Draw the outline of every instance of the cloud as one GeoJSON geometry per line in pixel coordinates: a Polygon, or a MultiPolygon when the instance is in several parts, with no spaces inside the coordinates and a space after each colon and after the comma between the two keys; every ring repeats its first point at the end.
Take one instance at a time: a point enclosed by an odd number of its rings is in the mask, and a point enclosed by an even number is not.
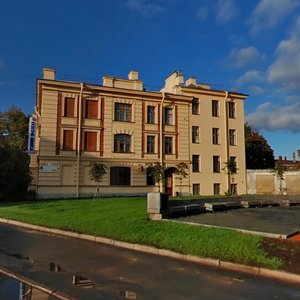
{"type": "Polygon", "coordinates": [[[246,85],[246,84],[255,82],[259,82],[263,80],[263,78],[261,72],[257,70],[251,70],[249,71],[248,71],[237,80],[237,85],[240,86],[246,85]]]}
{"type": "Polygon", "coordinates": [[[235,18],[238,14],[238,9],[237,7],[232,0],[218,0],[217,4],[216,5],[217,14],[216,15],[216,19],[217,23],[222,24],[224,24],[230,22],[235,19],[235,18]]]}
{"type": "Polygon", "coordinates": [[[252,34],[257,34],[264,30],[269,29],[273,29],[278,25],[290,14],[298,7],[300,6],[299,0],[261,0],[250,17],[248,22],[250,26],[250,30],[252,34]]]}
{"type": "Polygon", "coordinates": [[[299,81],[300,83],[300,16],[299,16],[290,35],[289,39],[281,41],[278,45],[276,51],[276,58],[274,62],[269,66],[268,71],[268,81],[272,83],[276,83],[288,89],[300,90],[299,81]]]}
{"type": "Polygon", "coordinates": [[[250,114],[246,116],[246,121],[251,125],[264,130],[271,131],[285,130],[294,133],[300,133],[300,117],[299,119],[300,111],[300,100],[299,102],[291,105],[283,106],[275,105],[268,102],[261,105],[257,108],[255,112],[250,114]]]}
{"type": "Polygon", "coordinates": [[[146,0],[127,0],[126,4],[128,8],[129,8],[138,12],[142,15],[146,17],[149,17],[157,13],[164,11],[164,8],[158,5],[153,4],[146,0]]]}
{"type": "Polygon", "coordinates": [[[233,66],[237,68],[241,68],[246,66],[252,64],[259,62],[263,60],[265,56],[259,52],[256,48],[252,47],[246,47],[248,48],[235,49],[237,48],[232,49],[229,55],[229,63],[233,66]]]}

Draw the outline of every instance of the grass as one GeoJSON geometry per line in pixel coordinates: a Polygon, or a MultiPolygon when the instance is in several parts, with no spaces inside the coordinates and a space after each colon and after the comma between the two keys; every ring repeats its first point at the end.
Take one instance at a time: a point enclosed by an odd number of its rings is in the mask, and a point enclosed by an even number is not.
{"type": "Polygon", "coordinates": [[[131,198],[105,198],[94,200],[54,200],[4,204],[0,205],[0,217],[17,220],[28,223],[95,235],[133,243],[138,243],[172,250],[181,253],[214,258],[251,265],[261,266],[276,269],[281,267],[283,261],[274,257],[268,257],[262,246],[262,238],[229,230],[190,225],[171,222],[147,221],[146,198],[142,197],[133,197],[131,198]]]}

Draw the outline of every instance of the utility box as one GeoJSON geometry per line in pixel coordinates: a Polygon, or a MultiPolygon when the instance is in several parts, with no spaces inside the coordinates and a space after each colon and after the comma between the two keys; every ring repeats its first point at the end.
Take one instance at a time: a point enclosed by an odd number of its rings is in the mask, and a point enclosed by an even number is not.
{"type": "Polygon", "coordinates": [[[147,211],[149,215],[149,219],[154,220],[159,220],[167,216],[168,212],[168,195],[169,194],[156,192],[157,193],[148,193],[147,196],[147,211]]]}

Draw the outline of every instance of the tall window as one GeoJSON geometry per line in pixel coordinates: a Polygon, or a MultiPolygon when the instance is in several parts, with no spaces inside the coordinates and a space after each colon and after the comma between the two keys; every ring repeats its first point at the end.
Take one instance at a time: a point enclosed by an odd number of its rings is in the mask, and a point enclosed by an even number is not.
{"type": "Polygon", "coordinates": [[[151,171],[150,168],[147,168],[147,172],[146,177],[147,175],[146,181],[147,179],[147,184],[148,186],[152,186],[155,185],[155,181],[154,181],[152,173],[149,171],[151,171]]]}
{"type": "Polygon", "coordinates": [[[193,195],[200,195],[200,184],[198,183],[194,184],[193,185],[193,195]]]}
{"type": "Polygon", "coordinates": [[[221,187],[220,183],[214,183],[213,190],[214,188],[214,195],[220,195],[221,191],[221,187]]]}
{"type": "Polygon", "coordinates": [[[197,126],[192,126],[192,143],[199,143],[199,127],[197,126]]]}
{"type": "Polygon", "coordinates": [[[216,173],[220,173],[220,157],[218,156],[213,156],[213,172],[216,173]]]}
{"type": "Polygon", "coordinates": [[[167,154],[172,154],[172,137],[165,137],[164,140],[164,151],[165,149],[164,153],[167,154]]]}
{"type": "Polygon", "coordinates": [[[155,153],[155,136],[147,136],[147,153],[155,153]]]}
{"type": "Polygon", "coordinates": [[[147,106],[147,123],[150,124],[154,124],[155,122],[155,106],[147,106]]]}
{"type": "Polygon", "coordinates": [[[219,144],[219,128],[212,128],[212,140],[213,144],[219,144]]]}
{"type": "Polygon", "coordinates": [[[231,118],[235,118],[235,103],[233,102],[228,102],[228,117],[231,118]]]}
{"type": "Polygon", "coordinates": [[[199,113],[199,100],[197,99],[193,99],[192,104],[192,114],[194,115],[198,115],[199,113]]]}
{"type": "Polygon", "coordinates": [[[230,158],[230,162],[231,162],[235,165],[236,169],[237,172],[237,160],[235,156],[230,156],[229,160],[230,158]]]}
{"type": "Polygon", "coordinates": [[[85,103],[85,117],[89,119],[97,119],[98,117],[98,101],[92,100],[86,100],[85,103]]]}
{"type": "Polygon", "coordinates": [[[111,167],[110,170],[110,185],[114,186],[115,185],[130,186],[131,176],[131,168],[129,167],[111,167]]]}
{"type": "Polygon", "coordinates": [[[72,98],[67,97],[66,99],[65,97],[64,104],[64,116],[67,117],[74,117],[75,115],[74,113],[75,109],[74,111],[75,104],[75,100],[76,99],[72,98]]]}
{"type": "Polygon", "coordinates": [[[131,151],[131,136],[127,134],[115,134],[114,137],[114,152],[127,152],[127,153],[131,151]]]}
{"type": "Polygon", "coordinates": [[[195,172],[199,172],[199,155],[192,155],[192,171],[195,172]]]}
{"type": "Polygon", "coordinates": [[[232,129],[229,129],[229,144],[233,146],[234,145],[236,145],[236,130],[232,129]]]}
{"type": "Polygon", "coordinates": [[[212,116],[215,117],[219,116],[219,101],[217,100],[212,100],[212,116]]]}
{"type": "Polygon", "coordinates": [[[63,133],[63,150],[73,150],[73,130],[64,130],[63,133]]]}
{"type": "Polygon", "coordinates": [[[132,105],[130,104],[119,103],[115,103],[115,119],[116,121],[120,121],[131,122],[132,109],[132,105]]]}
{"type": "Polygon", "coordinates": [[[172,125],[173,123],[173,109],[171,108],[166,108],[168,107],[164,108],[164,124],[168,125],[172,125]]]}
{"type": "Polygon", "coordinates": [[[87,151],[97,151],[97,132],[90,132],[86,131],[84,134],[84,150],[87,151]]]}

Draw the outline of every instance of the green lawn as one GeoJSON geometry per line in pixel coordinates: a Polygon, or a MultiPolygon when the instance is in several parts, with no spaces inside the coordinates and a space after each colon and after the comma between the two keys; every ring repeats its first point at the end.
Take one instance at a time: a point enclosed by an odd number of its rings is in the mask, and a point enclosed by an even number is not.
{"type": "Polygon", "coordinates": [[[105,198],[94,200],[59,200],[37,201],[29,203],[12,203],[0,205],[0,217],[17,220],[33,224],[90,234],[98,236],[113,238],[117,240],[143,244],[173,250],[181,253],[221,259],[234,262],[271,268],[281,268],[282,262],[277,258],[271,258],[267,256],[262,247],[262,237],[244,234],[229,230],[189,225],[171,222],[147,220],[146,197],[133,197],[131,198],[105,198]]]}

